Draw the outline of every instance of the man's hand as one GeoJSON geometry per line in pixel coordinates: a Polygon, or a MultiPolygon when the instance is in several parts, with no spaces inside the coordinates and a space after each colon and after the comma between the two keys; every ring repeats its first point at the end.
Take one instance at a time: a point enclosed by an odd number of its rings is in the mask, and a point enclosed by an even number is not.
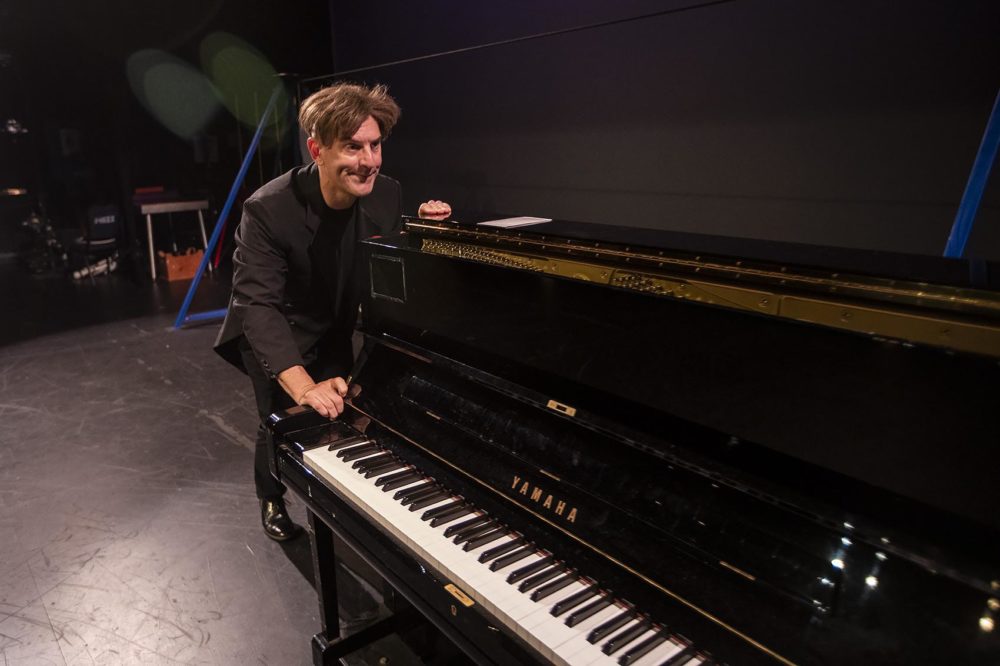
{"type": "Polygon", "coordinates": [[[344,406],[344,398],[347,394],[348,388],[344,379],[337,377],[315,383],[302,365],[297,365],[289,368],[279,373],[277,380],[288,395],[299,405],[308,405],[324,416],[333,419],[343,412],[344,406]]]}
{"type": "Polygon", "coordinates": [[[418,210],[418,216],[421,218],[439,220],[444,219],[450,216],[452,211],[451,207],[448,203],[438,200],[431,200],[421,204],[418,210]]]}
{"type": "Polygon", "coordinates": [[[325,380],[308,387],[295,399],[299,405],[308,405],[324,416],[333,419],[340,415],[344,409],[344,398],[349,390],[346,383],[340,376],[331,379],[325,380]]]}

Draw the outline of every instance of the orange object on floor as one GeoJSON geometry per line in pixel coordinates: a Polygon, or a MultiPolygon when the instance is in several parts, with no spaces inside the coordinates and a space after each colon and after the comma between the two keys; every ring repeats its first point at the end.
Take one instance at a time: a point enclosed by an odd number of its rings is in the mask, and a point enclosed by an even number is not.
{"type": "Polygon", "coordinates": [[[180,254],[167,253],[162,251],[157,252],[161,261],[162,273],[168,281],[192,279],[196,274],[205,252],[201,249],[189,248],[186,253],[180,254]]]}

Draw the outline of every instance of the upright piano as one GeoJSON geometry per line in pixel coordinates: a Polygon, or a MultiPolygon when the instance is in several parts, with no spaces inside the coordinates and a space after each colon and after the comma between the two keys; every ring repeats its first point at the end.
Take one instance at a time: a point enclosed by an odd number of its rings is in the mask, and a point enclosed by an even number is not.
{"type": "Polygon", "coordinates": [[[553,221],[511,228],[457,221],[407,219],[402,233],[365,242],[364,346],[354,369],[345,414],[331,422],[302,407],[272,416],[275,474],[308,505],[324,626],[313,641],[316,663],[331,663],[351,645],[338,641],[329,538],[336,533],[474,662],[485,664],[632,664],[636,666],[746,664],[1000,664],[1000,510],[1000,271],[996,264],[553,221]]]}

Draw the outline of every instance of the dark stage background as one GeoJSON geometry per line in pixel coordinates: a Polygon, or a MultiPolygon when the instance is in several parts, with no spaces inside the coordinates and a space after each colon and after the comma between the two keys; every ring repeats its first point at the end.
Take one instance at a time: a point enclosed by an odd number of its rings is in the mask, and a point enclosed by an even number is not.
{"type": "MultiPolygon", "coordinates": [[[[214,209],[221,209],[274,83],[274,72],[313,76],[332,71],[330,13],[326,3],[303,0],[276,3],[265,0],[179,0],[134,3],[123,0],[96,0],[80,3],[63,0],[0,2],[0,189],[15,187],[29,190],[27,197],[0,197],[0,256],[8,256],[18,248],[18,225],[31,209],[42,209],[58,229],[78,235],[90,205],[116,204],[129,219],[130,243],[140,250],[135,257],[140,278],[143,274],[143,229],[132,197],[136,188],[159,187],[182,198],[209,198],[214,209]],[[230,75],[214,76],[205,58],[205,47],[221,37],[230,42],[230,75]],[[28,132],[14,136],[1,130],[8,117],[17,119],[28,132]],[[181,134],[164,122],[164,116],[185,127],[181,134]],[[158,105],[162,116],[152,114],[150,107],[158,105]],[[212,94],[206,81],[217,87],[212,94]]],[[[279,160],[273,130],[266,134],[261,157],[251,167],[241,197],[290,166],[290,151],[286,149],[279,160]]],[[[201,245],[193,234],[177,242],[201,245]]],[[[186,225],[177,225],[177,234],[192,230],[186,225]]]]}
{"type": "MultiPolygon", "coordinates": [[[[938,255],[942,252],[1000,82],[1000,5],[990,0],[889,2],[876,0],[730,0],[695,7],[697,0],[515,0],[493,3],[448,0],[357,2],[183,0],[167,3],[37,1],[0,4],[0,119],[17,118],[29,132],[20,136],[0,131],[0,188],[27,187],[30,196],[0,199],[0,255],[15,250],[17,227],[31,209],[42,206],[56,226],[78,233],[90,205],[117,202],[130,219],[130,231],[142,222],[131,200],[136,187],[159,186],[187,197],[206,197],[220,210],[256,123],[237,120],[232,101],[239,92],[243,117],[265,104],[267,89],[221,90],[225,97],[197,130],[180,137],[152,114],[129,81],[128,66],[137,53],[155,50],[202,73],[205,38],[223,31],[250,45],[274,72],[294,73],[315,86],[327,75],[388,83],[405,112],[387,147],[384,171],[402,180],[409,213],[425,198],[446,198],[459,210],[533,215],[704,233],[938,255]]],[[[993,174],[966,255],[1000,260],[1000,178],[993,174]]],[[[292,164],[294,139],[281,145],[266,137],[262,154],[251,167],[239,199],[292,164]]],[[[158,91],[180,113],[196,105],[182,92],[158,91]]],[[[128,239],[143,270],[141,232],[128,239]]],[[[286,122],[292,119],[294,100],[288,99],[286,122]]]]}
{"type": "MultiPolygon", "coordinates": [[[[335,68],[349,78],[387,83],[405,112],[386,149],[384,171],[402,180],[408,209],[429,197],[449,199],[457,209],[541,216],[715,234],[941,255],[1000,83],[1000,6],[996,2],[740,0],[631,20],[624,19],[696,5],[693,0],[554,1],[471,3],[430,0],[422,2],[333,2],[335,68]],[[481,48],[474,47],[546,33],[554,34],[481,48]],[[575,27],[620,20],[610,25],[566,32],[575,27]],[[420,57],[453,50],[457,52],[426,59],[420,57]]],[[[1000,260],[1000,177],[993,176],[966,253],[1000,260]]]]}

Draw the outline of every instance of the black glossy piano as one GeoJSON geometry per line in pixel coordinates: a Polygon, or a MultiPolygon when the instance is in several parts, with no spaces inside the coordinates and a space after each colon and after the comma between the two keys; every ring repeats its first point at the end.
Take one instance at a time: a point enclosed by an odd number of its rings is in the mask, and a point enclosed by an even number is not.
{"type": "Polygon", "coordinates": [[[301,407],[272,416],[275,473],[308,504],[324,627],[313,640],[315,663],[333,663],[361,639],[338,639],[330,534],[337,534],[476,664],[631,664],[635,666],[737,664],[1000,664],[1000,491],[1000,266],[988,262],[951,260],[555,221],[521,226],[407,219],[403,234],[366,241],[365,344],[354,370],[346,413],[332,423],[301,407]]]}

